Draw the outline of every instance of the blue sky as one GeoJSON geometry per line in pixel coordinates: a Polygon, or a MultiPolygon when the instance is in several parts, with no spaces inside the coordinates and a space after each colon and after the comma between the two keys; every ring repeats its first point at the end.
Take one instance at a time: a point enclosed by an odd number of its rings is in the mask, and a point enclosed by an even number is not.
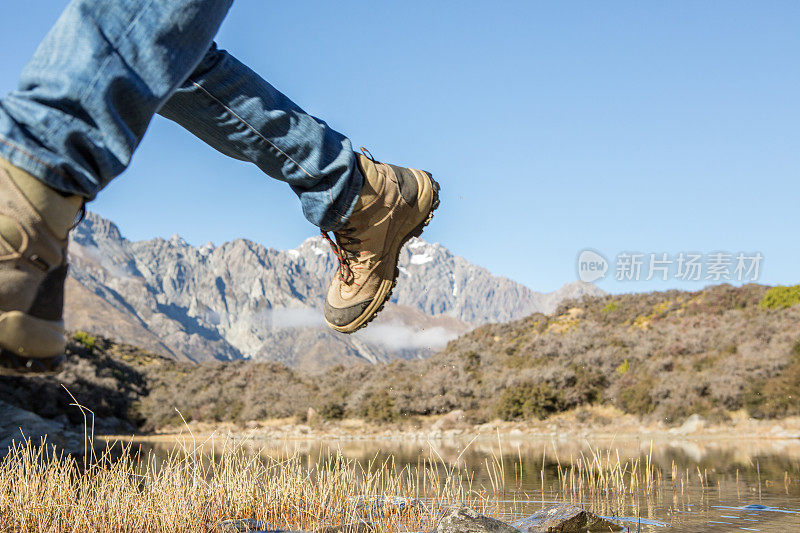
{"type": "MultiPolygon", "coordinates": [[[[429,169],[443,185],[442,207],[425,237],[495,272],[547,292],[575,279],[578,252],[591,247],[612,262],[612,271],[598,286],[612,292],[699,287],[705,282],[614,280],[613,261],[620,252],[665,253],[761,252],[761,282],[798,284],[800,209],[800,2],[715,2],[349,2],[237,0],[218,37],[218,42],[305,108],[366,147],[381,160],[429,169]]],[[[293,248],[316,230],[301,215],[298,202],[285,184],[266,178],[253,166],[224,158],[173,124],[156,117],[131,166],[90,208],[116,221],[131,240],[179,234],[194,244],[244,237],[278,248],[293,248]]],[[[63,1],[24,2],[0,18],[0,93],[14,88],[18,73],[64,5],[63,1]]]]}

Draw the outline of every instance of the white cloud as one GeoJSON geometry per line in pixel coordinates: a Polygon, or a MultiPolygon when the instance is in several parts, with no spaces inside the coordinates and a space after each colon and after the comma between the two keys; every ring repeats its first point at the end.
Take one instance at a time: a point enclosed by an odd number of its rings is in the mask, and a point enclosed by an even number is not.
{"type": "Polygon", "coordinates": [[[441,327],[435,327],[422,330],[416,330],[410,327],[396,323],[374,324],[356,334],[366,341],[384,346],[391,350],[414,349],[426,348],[436,350],[445,346],[449,341],[455,339],[459,334],[441,327]]]}
{"type": "Polygon", "coordinates": [[[307,327],[325,326],[322,310],[311,308],[298,308],[276,307],[268,311],[268,317],[271,323],[273,329],[283,329],[307,327]]]}

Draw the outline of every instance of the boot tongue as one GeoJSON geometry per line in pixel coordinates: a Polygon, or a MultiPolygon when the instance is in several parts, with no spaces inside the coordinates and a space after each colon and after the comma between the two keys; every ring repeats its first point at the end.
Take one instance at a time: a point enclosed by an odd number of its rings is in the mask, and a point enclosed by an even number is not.
{"type": "Polygon", "coordinates": [[[26,172],[14,168],[9,173],[13,181],[37,211],[47,225],[58,238],[63,239],[68,235],[77,214],[83,204],[83,198],[73,195],[65,196],[41,182],[26,172]]]}
{"type": "Polygon", "coordinates": [[[362,183],[362,187],[359,193],[359,197],[354,207],[354,213],[372,204],[380,195],[384,186],[384,179],[378,172],[375,163],[368,158],[361,154],[356,154],[357,169],[359,170],[363,178],[362,183]]]}

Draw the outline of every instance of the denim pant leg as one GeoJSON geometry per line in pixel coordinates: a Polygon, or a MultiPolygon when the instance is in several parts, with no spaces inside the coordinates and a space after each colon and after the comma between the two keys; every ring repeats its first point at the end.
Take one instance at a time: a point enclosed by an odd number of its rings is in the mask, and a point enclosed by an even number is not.
{"type": "Polygon", "coordinates": [[[351,143],[346,137],[330,128],[326,123],[310,115],[250,69],[228,53],[212,45],[204,59],[182,87],[178,89],[159,112],[163,116],[176,122],[217,150],[228,156],[253,163],[269,176],[287,182],[299,197],[306,219],[325,230],[337,229],[346,221],[357,199],[363,179],[357,169],[351,143]]]}
{"type": "Polygon", "coordinates": [[[59,191],[91,198],[126,168],[152,117],[202,61],[233,0],[72,0],[22,72],[18,90],[0,99],[0,155],[59,191]]]}

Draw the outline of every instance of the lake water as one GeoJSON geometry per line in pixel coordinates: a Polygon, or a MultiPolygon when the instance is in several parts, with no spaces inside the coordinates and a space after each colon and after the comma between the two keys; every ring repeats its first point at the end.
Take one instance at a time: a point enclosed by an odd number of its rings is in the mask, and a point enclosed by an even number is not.
{"type": "MultiPolygon", "coordinates": [[[[521,518],[546,506],[563,502],[574,503],[604,516],[618,517],[631,531],[718,532],[729,531],[800,532],[800,440],[707,439],[600,441],[478,438],[474,440],[424,441],[407,442],[391,440],[252,442],[251,446],[263,454],[297,453],[311,464],[318,458],[334,452],[363,463],[382,462],[392,456],[397,468],[417,468],[421,459],[433,457],[438,463],[470,473],[474,487],[492,490],[501,484],[492,474],[502,471],[502,490],[495,495],[507,521],[521,518]],[[627,466],[617,471],[625,486],[609,484],[617,489],[610,494],[592,494],[568,468],[581,460],[583,465],[598,461],[627,466]],[[649,463],[653,481],[649,490],[643,486],[630,488],[630,472],[637,459],[641,480],[649,463]]],[[[160,444],[154,447],[162,452],[168,445],[160,444]]]]}

